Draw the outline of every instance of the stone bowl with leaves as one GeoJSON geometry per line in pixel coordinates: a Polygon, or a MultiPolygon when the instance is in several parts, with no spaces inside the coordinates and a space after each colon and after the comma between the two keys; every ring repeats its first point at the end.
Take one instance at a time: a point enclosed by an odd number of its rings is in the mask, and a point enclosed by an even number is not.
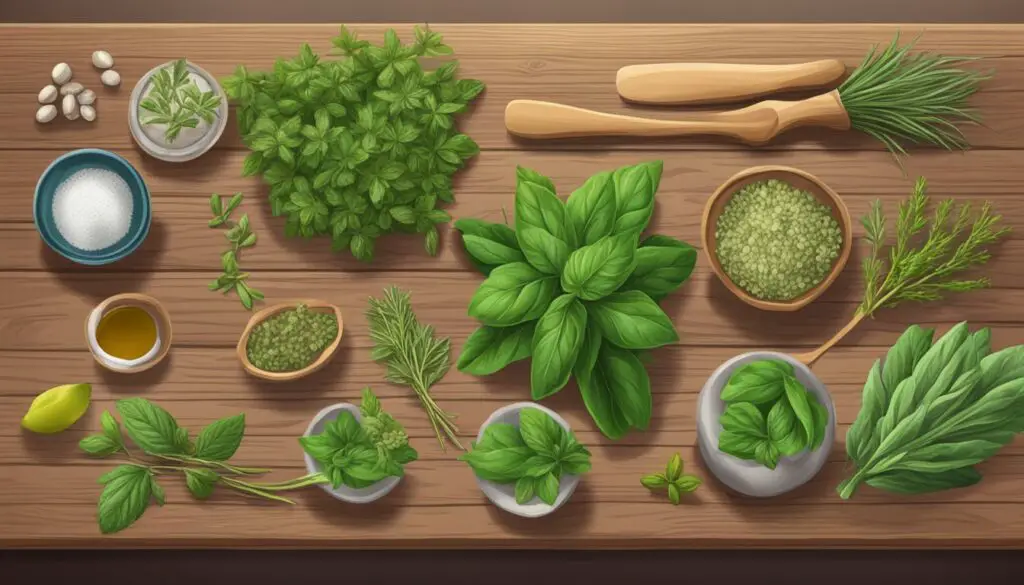
{"type": "Polygon", "coordinates": [[[787,354],[767,351],[756,351],[739,355],[727,361],[712,373],[700,392],[697,409],[698,442],[701,454],[709,470],[726,486],[744,495],[756,497],[773,497],[793,490],[811,480],[827,462],[836,433],[836,420],[834,403],[824,384],[808,367],[787,354]],[[728,404],[723,399],[723,391],[735,371],[748,365],[766,360],[782,362],[791,366],[792,377],[820,404],[823,419],[818,432],[820,438],[815,448],[802,450],[791,456],[778,456],[772,469],[753,459],[743,459],[720,450],[720,438],[723,433],[722,418],[728,404]]]}
{"type": "MultiPolygon", "coordinates": [[[[333,497],[344,502],[358,504],[365,504],[373,502],[382,498],[392,491],[400,482],[402,478],[398,476],[389,476],[365,488],[354,488],[343,484],[336,488],[328,483],[319,484],[321,488],[333,497]]],[[[357,421],[362,422],[362,412],[358,406],[348,403],[339,403],[324,408],[314,416],[303,437],[308,437],[323,433],[325,426],[336,419],[341,413],[346,411],[351,413],[357,421]]],[[[323,471],[321,464],[308,453],[304,452],[304,459],[308,474],[317,474],[323,471]]]]}
{"type": "MultiPolygon", "coordinates": [[[[562,474],[559,480],[558,491],[553,504],[547,504],[536,497],[523,504],[517,502],[515,484],[502,484],[477,477],[478,485],[486,497],[499,508],[515,515],[527,518],[537,518],[553,513],[567,502],[579,484],[580,475],[562,474]]],[[[481,426],[477,438],[478,443],[484,439],[485,432],[489,426],[502,423],[519,426],[521,413],[526,409],[536,409],[546,414],[567,432],[571,432],[571,428],[567,421],[551,409],[532,402],[518,402],[498,409],[491,414],[481,426]]]]}
{"type": "Polygon", "coordinates": [[[199,157],[211,149],[224,132],[229,114],[227,96],[215,77],[200,67],[182,58],[157,66],[141,77],[132,91],[129,108],[129,125],[132,136],[141,149],[155,158],[169,162],[185,162],[199,157]]]}

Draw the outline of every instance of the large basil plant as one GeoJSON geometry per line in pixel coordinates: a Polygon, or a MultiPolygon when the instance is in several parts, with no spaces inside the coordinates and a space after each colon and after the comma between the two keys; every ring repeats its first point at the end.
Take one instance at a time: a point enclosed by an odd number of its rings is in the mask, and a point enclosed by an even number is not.
{"type": "Polygon", "coordinates": [[[537,401],[557,393],[574,375],[588,411],[603,434],[614,439],[624,436],[630,428],[647,429],[652,413],[651,384],[640,354],[679,340],[673,324],[657,303],[675,290],[692,274],[697,250],[684,242],[659,234],[640,239],[651,218],[662,171],[661,160],[626,167],[592,176],[562,203],[551,180],[532,170],[518,167],[514,226],[463,218],[455,223],[470,259],[487,277],[472,299],[468,313],[483,324],[468,338],[458,361],[458,370],[476,375],[491,375],[509,364],[531,356],[531,397],[537,401]]]}

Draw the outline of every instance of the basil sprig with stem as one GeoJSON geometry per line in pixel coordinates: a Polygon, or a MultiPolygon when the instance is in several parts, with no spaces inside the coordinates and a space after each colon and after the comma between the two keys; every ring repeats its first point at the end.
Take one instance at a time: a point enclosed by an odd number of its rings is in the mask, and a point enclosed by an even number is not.
{"type": "Polygon", "coordinates": [[[245,415],[241,414],[212,422],[200,431],[193,441],[187,429],[179,426],[175,418],[163,408],[144,398],[130,398],[116,401],[115,407],[121,418],[121,423],[108,411],[101,415],[102,433],[85,437],[78,445],[82,451],[96,457],[121,457],[124,462],[101,477],[99,481],[104,487],[98,502],[98,523],[102,533],[114,533],[129,527],[141,517],[153,500],[159,505],[165,504],[165,492],[158,479],[173,475],[183,475],[188,489],[196,499],[207,499],[218,485],[248,495],[289,504],[295,503],[277,493],[328,482],[327,478],[319,474],[311,474],[283,482],[263,483],[250,481],[250,476],[268,473],[269,469],[237,466],[229,462],[241,444],[245,430],[245,415]]]}
{"type": "Polygon", "coordinates": [[[222,274],[207,287],[212,291],[229,292],[234,290],[245,308],[251,310],[256,300],[263,300],[263,293],[247,284],[249,273],[241,271],[238,264],[238,254],[240,250],[256,245],[256,234],[251,231],[248,215],[244,214],[237,223],[231,223],[230,214],[242,203],[243,197],[241,193],[234,194],[225,206],[220,195],[214,193],[210,199],[210,207],[214,216],[208,223],[209,227],[229,226],[224,235],[232,247],[221,255],[222,274]]]}
{"type": "Polygon", "coordinates": [[[645,476],[641,480],[641,484],[651,490],[666,490],[670,502],[674,505],[678,505],[681,501],[681,494],[694,492],[703,482],[699,477],[683,473],[683,462],[679,453],[675,453],[669,460],[664,472],[645,476]]]}

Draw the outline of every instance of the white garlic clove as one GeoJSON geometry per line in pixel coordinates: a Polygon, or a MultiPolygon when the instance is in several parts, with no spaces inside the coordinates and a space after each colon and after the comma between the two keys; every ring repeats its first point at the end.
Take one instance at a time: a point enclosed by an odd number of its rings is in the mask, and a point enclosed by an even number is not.
{"type": "Polygon", "coordinates": [[[53,105],[42,105],[37,111],[35,118],[38,123],[47,123],[53,120],[57,115],[57,108],[53,105]]]}
{"type": "Polygon", "coordinates": [[[70,120],[74,120],[78,118],[80,113],[76,98],[72,95],[67,95],[63,97],[62,106],[62,111],[65,117],[70,120]]]}
{"type": "Polygon", "coordinates": [[[52,80],[58,85],[63,85],[69,82],[72,77],[72,71],[70,67],[67,63],[59,63],[52,69],[52,80]]]}
{"type": "Polygon", "coordinates": [[[50,104],[57,100],[58,90],[56,86],[52,85],[48,85],[39,92],[38,99],[40,104],[50,104]]]}
{"type": "Polygon", "coordinates": [[[64,85],[60,88],[60,93],[62,96],[71,95],[76,95],[80,93],[84,90],[84,86],[78,82],[71,82],[64,85]]]}
{"type": "Polygon", "coordinates": [[[96,119],[96,112],[95,108],[90,105],[83,105],[80,109],[80,113],[82,118],[90,123],[96,119]]]}
{"type": "Polygon", "coordinates": [[[76,96],[79,104],[84,105],[90,105],[94,103],[96,99],[96,95],[94,91],[90,89],[86,89],[76,96]]]}
{"type": "Polygon", "coordinates": [[[102,73],[101,78],[102,83],[106,86],[110,87],[114,87],[119,85],[121,81],[121,77],[117,71],[112,69],[108,69],[102,73]]]}
{"type": "Polygon", "coordinates": [[[113,65],[113,59],[109,52],[101,50],[99,50],[92,53],[92,62],[95,67],[101,69],[110,69],[113,65]]]}

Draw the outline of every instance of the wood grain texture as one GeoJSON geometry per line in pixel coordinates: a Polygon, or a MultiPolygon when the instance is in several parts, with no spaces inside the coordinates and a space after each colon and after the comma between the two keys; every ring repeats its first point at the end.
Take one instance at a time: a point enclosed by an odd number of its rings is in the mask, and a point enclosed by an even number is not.
{"type": "MultiPolygon", "coordinates": [[[[239,176],[244,152],[233,122],[216,150],[184,167],[157,162],[136,151],[126,130],[124,111],[133,82],[155,64],[185,55],[220,76],[240,63],[263,68],[307,41],[324,51],[337,26],[95,25],[87,26],[0,26],[0,73],[7,81],[0,94],[0,431],[0,546],[17,547],[701,548],[714,547],[1024,547],[1024,442],[1013,443],[981,468],[987,479],[970,489],[905,499],[866,488],[846,503],[833,490],[848,471],[843,437],[857,414],[865,373],[910,322],[944,331],[961,320],[993,328],[994,347],[1024,343],[1024,240],[1013,234],[989,265],[994,287],[934,304],[880,312],[814,366],[835,401],[839,431],[826,467],[809,485],[775,500],[755,500],[734,495],[713,479],[696,451],[696,394],[717,365],[740,352],[763,347],[802,352],[825,340],[850,317],[859,299],[860,226],[849,266],[824,296],[794,314],[767,314],[733,299],[700,258],[690,283],[662,304],[680,330],[681,342],[655,352],[650,368],[656,411],[650,430],[611,443],[596,432],[573,384],[544,402],[564,416],[594,455],[594,467],[568,505],[550,518],[528,522],[503,514],[483,498],[468,467],[440,450],[417,400],[408,389],[384,383],[382,366],[370,361],[365,301],[393,284],[410,291],[418,315],[452,340],[455,355],[476,324],[466,314],[467,303],[483,278],[469,266],[454,230],[443,230],[439,258],[426,257],[421,239],[397,237],[380,242],[377,261],[368,265],[331,253],[326,242],[285,239],[281,219],[270,216],[259,180],[239,176]],[[191,500],[178,478],[167,478],[168,505],[149,510],[136,527],[99,539],[95,522],[96,480],[111,463],[84,457],[75,446],[122,397],[145,396],[162,404],[194,432],[216,418],[246,412],[248,431],[238,462],[275,468],[274,480],[304,473],[297,437],[317,410],[331,403],[355,400],[364,386],[372,386],[407,429],[421,456],[394,494],[372,506],[345,506],[314,487],[296,495],[296,507],[256,502],[225,492],[202,504],[191,500]],[[154,224],[144,247],[124,262],[96,269],[72,265],[43,247],[32,225],[31,194],[39,174],[60,151],[85,146],[111,148],[143,172],[152,193],[154,224]],[[336,357],[320,371],[295,383],[275,384],[245,374],[232,350],[249,317],[236,299],[207,291],[225,241],[221,232],[207,228],[209,193],[247,193],[243,206],[260,241],[240,261],[270,302],[316,297],[341,306],[346,330],[336,357]],[[101,370],[83,347],[82,323],[93,306],[109,295],[129,291],[149,293],[166,305],[175,326],[175,340],[167,361],[144,373],[128,377],[101,370]],[[97,123],[34,125],[35,95],[54,63],[64,60],[99,94],[97,123]],[[93,383],[93,405],[83,419],[63,434],[38,437],[17,426],[34,395],[54,385],[79,381],[93,383]],[[675,450],[706,483],[684,506],[673,508],[638,484],[641,475],[658,470],[675,450]],[[119,90],[102,90],[87,59],[93,46],[110,50],[125,81],[119,90]]],[[[928,177],[933,196],[992,202],[1010,225],[1024,225],[1024,109],[1024,27],[929,25],[919,47],[949,54],[981,55],[997,75],[974,100],[989,124],[967,130],[976,150],[961,154],[916,150],[902,170],[875,142],[853,133],[795,132],[760,150],[743,149],[726,141],[650,141],[535,144],[509,139],[500,121],[505,103],[516,98],[555,100],[590,108],[671,118],[682,113],[625,106],[615,94],[615,71],[626,64],[677,61],[784,63],[834,57],[854,67],[872,43],[887,42],[897,29],[889,25],[761,26],[592,25],[434,25],[456,49],[465,76],[482,78],[489,90],[460,124],[484,150],[457,178],[452,216],[501,220],[501,207],[512,209],[516,164],[551,175],[563,197],[596,171],[654,158],[666,163],[652,230],[698,244],[700,213],[708,194],[741,168],[765,164],[790,165],[815,174],[839,193],[857,218],[878,198],[892,211],[919,175],[928,177]]],[[[491,411],[528,397],[528,366],[519,364],[484,380],[452,370],[432,391],[440,406],[459,415],[460,436],[470,439],[491,411]]],[[[357,26],[364,37],[378,40],[385,26],[357,26]]],[[[902,27],[906,36],[922,27],[902,27]]]]}

